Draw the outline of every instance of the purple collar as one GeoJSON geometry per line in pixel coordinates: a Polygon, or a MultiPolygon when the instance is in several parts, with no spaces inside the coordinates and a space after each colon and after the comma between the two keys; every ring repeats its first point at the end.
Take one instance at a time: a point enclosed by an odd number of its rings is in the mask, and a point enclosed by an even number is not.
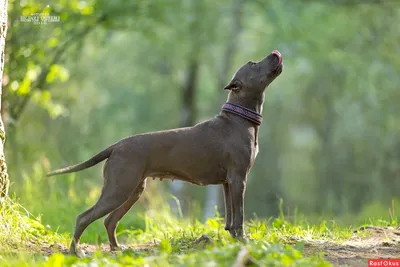
{"type": "Polygon", "coordinates": [[[244,107],[237,105],[229,103],[225,103],[222,108],[222,110],[232,113],[233,113],[248,120],[257,124],[257,125],[261,125],[263,118],[260,114],[254,111],[244,107]]]}

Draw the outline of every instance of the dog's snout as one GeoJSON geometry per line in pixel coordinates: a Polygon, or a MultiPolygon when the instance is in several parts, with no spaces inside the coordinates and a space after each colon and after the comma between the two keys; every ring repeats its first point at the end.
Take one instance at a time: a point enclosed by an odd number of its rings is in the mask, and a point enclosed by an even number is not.
{"type": "Polygon", "coordinates": [[[283,63],[282,62],[282,57],[281,53],[277,50],[274,50],[270,53],[273,55],[279,58],[278,59],[279,64],[283,63]]]}

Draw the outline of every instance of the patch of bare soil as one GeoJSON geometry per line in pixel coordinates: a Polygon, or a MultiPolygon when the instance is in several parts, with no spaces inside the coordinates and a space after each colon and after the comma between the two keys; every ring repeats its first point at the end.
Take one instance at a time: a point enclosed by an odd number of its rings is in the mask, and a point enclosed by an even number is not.
{"type": "MultiPolygon", "coordinates": [[[[86,256],[90,256],[91,255],[97,251],[101,251],[113,254],[116,252],[114,251],[110,251],[110,248],[108,244],[94,245],[84,244],[80,244],[79,246],[79,250],[81,250],[86,256]]],[[[42,246],[41,253],[42,255],[49,256],[55,253],[69,254],[69,248],[66,247],[61,245],[51,245],[47,246],[42,246]]],[[[132,245],[128,246],[124,245],[121,245],[121,250],[144,251],[148,251],[153,249],[157,246],[159,242],[157,241],[153,241],[155,242],[151,242],[138,245],[132,245]]]]}
{"type": "Polygon", "coordinates": [[[327,260],[331,262],[333,266],[352,266],[356,267],[360,266],[365,267],[368,259],[400,259],[400,228],[386,227],[377,227],[369,226],[361,228],[353,233],[353,236],[349,239],[339,244],[331,242],[313,242],[305,244],[304,251],[305,255],[311,255],[319,252],[323,252],[327,260]]]}

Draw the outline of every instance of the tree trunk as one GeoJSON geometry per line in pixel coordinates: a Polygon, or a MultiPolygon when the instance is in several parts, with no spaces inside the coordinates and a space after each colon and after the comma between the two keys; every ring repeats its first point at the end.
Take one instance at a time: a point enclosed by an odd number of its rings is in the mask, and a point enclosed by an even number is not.
{"type": "MultiPolygon", "coordinates": [[[[217,111],[221,108],[221,105],[223,101],[224,93],[223,88],[228,81],[226,80],[232,64],[232,60],[235,53],[237,49],[238,38],[242,29],[242,22],[241,24],[242,12],[243,0],[233,0],[232,5],[232,19],[233,21],[231,30],[223,60],[223,61],[217,83],[217,99],[216,103],[217,111]]],[[[222,197],[221,190],[220,186],[212,185],[207,186],[207,194],[206,201],[204,209],[204,214],[203,219],[207,221],[207,219],[215,216],[215,211],[214,207],[217,205],[222,207],[222,197]]]]}
{"type": "Polygon", "coordinates": [[[317,168],[318,173],[319,185],[317,210],[321,215],[327,207],[330,212],[335,208],[334,187],[335,186],[334,169],[332,166],[334,163],[332,157],[333,151],[332,142],[333,138],[334,116],[334,112],[333,101],[334,101],[330,95],[325,95],[323,98],[325,109],[326,107],[325,114],[321,127],[320,135],[321,143],[321,147],[318,162],[317,168]]]}
{"type": "MultiPolygon", "coordinates": [[[[179,127],[187,127],[192,126],[196,123],[197,115],[196,102],[195,100],[197,88],[197,80],[199,75],[200,57],[204,38],[200,37],[202,16],[204,9],[202,2],[193,0],[195,1],[190,2],[193,18],[190,22],[188,28],[188,36],[190,39],[190,52],[188,53],[187,66],[185,72],[184,80],[182,84],[181,97],[182,97],[179,127]]],[[[183,199],[183,193],[185,185],[186,184],[182,181],[177,180],[170,183],[171,194],[177,199],[172,199],[168,202],[173,215],[178,216],[183,215],[185,210],[183,199]],[[177,201],[179,201],[179,208],[177,201]]]]}
{"type": "MultiPolygon", "coordinates": [[[[195,102],[195,98],[197,85],[197,80],[199,69],[199,61],[197,57],[192,57],[189,62],[189,66],[187,68],[185,76],[185,80],[182,87],[182,103],[180,123],[179,127],[187,127],[195,125],[197,115],[195,102]]],[[[171,194],[177,198],[170,201],[171,212],[176,216],[180,215],[179,208],[181,209],[181,213],[185,209],[183,205],[181,193],[184,186],[184,182],[178,180],[171,183],[171,194]],[[176,199],[180,202],[180,207],[177,206],[176,199]]],[[[200,52],[198,51],[193,51],[192,55],[200,52]]]]}
{"type": "MultiPolygon", "coordinates": [[[[3,73],[5,57],[5,42],[7,30],[7,0],[1,0],[0,7],[0,14],[1,12],[0,23],[1,23],[0,27],[0,110],[1,108],[1,100],[3,77],[3,73]]],[[[0,203],[3,202],[8,192],[9,182],[7,170],[7,166],[5,161],[4,150],[5,134],[4,125],[0,114],[0,140],[1,138],[0,145],[0,203]]]]}

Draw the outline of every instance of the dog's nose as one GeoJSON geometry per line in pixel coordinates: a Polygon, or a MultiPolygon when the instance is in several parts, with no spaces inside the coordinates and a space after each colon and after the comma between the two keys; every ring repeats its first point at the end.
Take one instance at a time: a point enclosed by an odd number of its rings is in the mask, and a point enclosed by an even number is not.
{"type": "Polygon", "coordinates": [[[278,57],[279,64],[283,63],[282,62],[282,57],[281,53],[277,50],[274,50],[270,53],[273,55],[274,55],[278,57]]]}

